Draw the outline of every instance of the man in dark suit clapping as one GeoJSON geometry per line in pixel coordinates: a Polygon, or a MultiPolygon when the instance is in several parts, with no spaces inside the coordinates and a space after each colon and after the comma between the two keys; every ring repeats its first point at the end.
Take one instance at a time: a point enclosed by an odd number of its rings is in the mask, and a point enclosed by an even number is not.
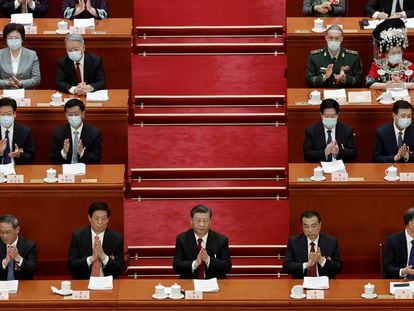
{"type": "Polygon", "coordinates": [[[226,274],[231,270],[231,262],[227,237],[210,229],[212,212],[211,209],[203,205],[197,205],[190,211],[192,229],[178,235],[176,239],[176,243],[173,266],[174,270],[179,273],[181,278],[190,279],[226,278],[226,274]]]}

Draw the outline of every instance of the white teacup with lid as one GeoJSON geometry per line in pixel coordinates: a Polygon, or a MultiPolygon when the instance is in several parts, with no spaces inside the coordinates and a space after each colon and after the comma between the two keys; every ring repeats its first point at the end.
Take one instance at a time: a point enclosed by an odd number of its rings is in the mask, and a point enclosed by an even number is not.
{"type": "Polygon", "coordinates": [[[181,286],[176,283],[175,284],[171,286],[171,292],[170,297],[173,298],[180,298],[181,296],[181,286]]]}
{"type": "Polygon", "coordinates": [[[393,165],[391,166],[386,169],[385,170],[385,174],[387,179],[397,179],[397,167],[394,167],[393,165]]]}
{"type": "Polygon", "coordinates": [[[304,289],[302,285],[296,285],[292,287],[291,292],[292,297],[297,298],[302,298],[304,294],[304,289]]]}
{"type": "Polygon", "coordinates": [[[52,104],[55,105],[62,105],[62,94],[58,92],[55,93],[51,95],[52,104]]]}
{"type": "Polygon", "coordinates": [[[161,284],[159,282],[159,284],[155,286],[155,295],[154,293],[155,298],[160,299],[165,298],[165,287],[161,284]]]}
{"type": "Polygon", "coordinates": [[[373,297],[375,294],[375,285],[370,283],[364,285],[364,295],[367,297],[373,297]]]}
{"type": "Polygon", "coordinates": [[[57,27],[58,32],[64,33],[68,31],[68,23],[65,21],[63,20],[58,22],[58,29],[57,27]]]}
{"type": "Polygon", "coordinates": [[[312,104],[320,104],[321,98],[321,92],[317,90],[315,90],[311,92],[309,96],[309,103],[312,104]]]}
{"type": "Polygon", "coordinates": [[[323,30],[323,26],[324,22],[322,19],[318,18],[314,20],[314,30],[317,31],[321,31],[323,30]]]}
{"type": "Polygon", "coordinates": [[[54,181],[56,178],[56,170],[52,168],[49,168],[46,172],[46,179],[49,181],[54,181]]]}

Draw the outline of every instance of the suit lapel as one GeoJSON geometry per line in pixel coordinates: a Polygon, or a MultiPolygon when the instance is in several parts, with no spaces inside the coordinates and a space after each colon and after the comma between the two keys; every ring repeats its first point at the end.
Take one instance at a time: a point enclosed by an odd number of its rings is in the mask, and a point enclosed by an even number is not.
{"type": "Polygon", "coordinates": [[[21,52],[20,59],[17,71],[16,76],[24,72],[25,67],[28,62],[28,54],[27,54],[25,49],[22,46],[21,52]]]}

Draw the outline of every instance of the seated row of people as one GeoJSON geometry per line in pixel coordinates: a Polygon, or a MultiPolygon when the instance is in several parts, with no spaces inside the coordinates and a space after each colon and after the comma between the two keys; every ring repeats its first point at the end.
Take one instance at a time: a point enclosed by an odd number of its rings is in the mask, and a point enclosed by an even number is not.
{"type": "MultiPolygon", "coordinates": [[[[80,99],[70,99],[65,103],[64,108],[68,123],[53,130],[50,154],[50,161],[55,164],[76,163],[95,164],[100,163],[101,159],[102,139],[101,131],[89,124],[83,122],[85,115],[85,105],[80,99]]],[[[15,122],[17,111],[16,100],[5,97],[0,100],[0,125],[1,129],[0,148],[0,164],[27,164],[33,162],[35,155],[35,149],[31,129],[25,125],[15,122]]]]}
{"type": "MultiPolygon", "coordinates": [[[[69,19],[78,18],[92,18],[103,19],[108,17],[108,7],[105,0],[62,0],[61,7],[61,11],[62,17],[69,19]]],[[[5,16],[9,17],[13,14],[20,13],[32,13],[34,18],[43,17],[48,14],[48,0],[0,0],[0,10],[5,16]]]]}
{"type": "MultiPolygon", "coordinates": [[[[320,106],[320,111],[321,121],[311,125],[305,130],[305,136],[303,144],[304,161],[313,162],[342,160],[348,162],[355,160],[357,153],[353,131],[351,127],[338,121],[339,113],[340,108],[338,102],[333,99],[324,99],[320,106]]],[[[374,143],[373,144],[373,161],[381,163],[406,162],[414,162],[414,156],[412,152],[414,149],[414,125],[412,125],[412,117],[413,107],[409,102],[402,100],[398,100],[393,105],[393,121],[382,126],[377,129],[374,143]]]]}
{"type": "MultiPolygon", "coordinates": [[[[365,15],[375,19],[400,18],[414,17],[414,2],[410,0],[393,1],[391,0],[368,0],[362,9],[365,15]]],[[[346,0],[303,0],[303,6],[302,11],[305,16],[343,16],[346,12],[346,0]]]]}
{"type": "MultiPolygon", "coordinates": [[[[106,88],[106,79],[101,58],[85,51],[85,44],[83,38],[80,34],[73,33],[66,36],[65,40],[65,44],[67,55],[58,61],[56,73],[56,89],[63,92],[79,95],[86,95],[86,93],[106,88]]],[[[38,56],[35,51],[25,48],[22,44],[25,37],[25,30],[23,25],[14,23],[8,23],[3,30],[3,37],[7,44],[6,48],[0,50],[0,88],[14,89],[21,88],[30,89],[35,88],[40,84],[41,76],[38,56]]]]}
{"type": "Polygon", "coordinates": [[[309,87],[338,88],[348,88],[365,86],[374,89],[386,89],[395,86],[402,86],[410,89],[414,89],[414,65],[403,58],[403,50],[407,47],[408,43],[406,31],[404,22],[400,19],[389,19],[378,25],[373,32],[376,52],[374,56],[374,61],[366,78],[364,84],[362,65],[358,52],[341,47],[343,39],[343,32],[340,26],[336,25],[329,26],[325,36],[327,46],[323,48],[311,51],[307,61],[306,78],[306,82],[309,87]]]}

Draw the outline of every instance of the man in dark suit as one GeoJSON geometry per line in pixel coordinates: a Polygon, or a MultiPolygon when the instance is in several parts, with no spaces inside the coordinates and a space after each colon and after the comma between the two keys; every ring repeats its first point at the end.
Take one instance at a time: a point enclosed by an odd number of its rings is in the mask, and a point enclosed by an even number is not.
{"type": "Polygon", "coordinates": [[[364,8],[364,13],[368,16],[375,19],[400,18],[414,17],[414,2],[411,0],[402,0],[402,8],[400,5],[400,0],[395,0],[395,6],[393,6],[394,0],[368,0],[364,8]]]}
{"type": "Polygon", "coordinates": [[[17,105],[15,100],[10,98],[2,98],[0,101],[0,119],[1,133],[0,142],[0,164],[6,164],[14,162],[16,164],[22,164],[31,163],[34,158],[34,146],[32,136],[31,129],[24,125],[14,122],[16,115],[17,105]]]}
{"type": "Polygon", "coordinates": [[[53,131],[50,158],[53,164],[75,163],[96,164],[101,162],[101,148],[102,138],[100,130],[88,124],[82,123],[85,116],[85,105],[80,99],[70,99],[65,104],[64,109],[69,123],[57,128],[53,131]]]}
{"type": "Polygon", "coordinates": [[[67,56],[58,61],[56,75],[56,87],[59,91],[79,95],[86,95],[87,92],[91,92],[107,88],[106,87],[106,82],[102,59],[95,55],[85,52],[85,46],[84,41],[81,35],[73,33],[66,36],[65,41],[67,56]]]}
{"type": "Polygon", "coordinates": [[[19,235],[20,228],[18,219],[11,215],[5,215],[0,217],[0,236],[1,240],[0,247],[0,258],[2,259],[2,263],[0,273],[0,279],[5,280],[17,280],[32,279],[37,265],[37,255],[35,243],[19,235]]]}
{"type": "Polygon", "coordinates": [[[341,271],[341,265],[340,256],[337,239],[334,237],[324,233],[320,233],[321,227],[321,218],[318,212],[314,211],[306,211],[301,216],[301,220],[303,229],[303,233],[289,237],[283,267],[284,271],[292,275],[293,278],[302,278],[305,276],[327,276],[332,279],[341,271]]]}
{"type": "Polygon", "coordinates": [[[343,40],[343,33],[342,28],[337,25],[332,25],[327,30],[325,37],[327,46],[323,48],[311,51],[308,57],[306,72],[306,82],[309,87],[338,88],[360,87],[362,83],[362,67],[360,58],[358,52],[341,47],[341,44],[343,40]]]}
{"type": "Polygon", "coordinates": [[[41,17],[48,13],[48,0],[1,0],[0,5],[0,9],[3,14],[10,18],[11,14],[22,13],[32,13],[34,18],[41,17]]]}
{"type": "Polygon", "coordinates": [[[321,121],[310,126],[305,130],[305,137],[303,145],[304,159],[309,162],[331,161],[334,159],[341,159],[346,162],[353,161],[356,157],[356,149],[353,130],[348,126],[338,121],[339,111],[339,103],[333,99],[324,99],[320,105],[321,121]]]}
{"type": "Polygon", "coordinates": [[[400,232],[394,233],[387,237],[384,244],[384,277],[392,279],[401,278],[405,278],[414,279],[414,251],[413,246],[414,242],[414,207],[407,209],[403,217],[405,226],[405,230],[400,232]]]}
{"type": "Polygon", "coordinates": [[[62,0],[61,10],[63,17],[68,19],[79,18],[91,18],[104,19],[108,17],[108,10],[106,0],[62,0]]]}
{"type": "Polygon", "coordinates": [[[174,270],[179,273],[181,278],[192,279],[201,278],[199,279],[222,278],[226,278],[226,274],[231,270],[231,262],[227,237],[216,232],[210,229],[212,212],[211,209],[203,205],[197,205],[190,211],[192,229],[182,233],[177,236],[173,265],[174,270]]]}
{"type": "Polygon", "coordinates": [[[374,162],[386,163],[387,162],[391,163],[396,162],[414,162],[414,157],[412,152],[414,149],[414,127],[411,123],[412,113],[413,109],[410,103],[404,100],[398,100],[393,105],[393,122],[379,127],[376,131],[376,135],[373,147],[373,158],[374,162]]]}
{"type": "Polygon", "coordinates": [[[123,237],[118,233],[109,229],[108,226],[111,214],[111,210],[107,204],[103,202],[93,202],[90,206],[88,212],[88,218],[91,226],[79,229],[73,232],[70,245],[68,260],[69,270],[71,271],[73,279],[88,279],[92,276],[107,276],[111,275],[116,278],[126,270],[124,258],[124,248],[123,237]]]}

